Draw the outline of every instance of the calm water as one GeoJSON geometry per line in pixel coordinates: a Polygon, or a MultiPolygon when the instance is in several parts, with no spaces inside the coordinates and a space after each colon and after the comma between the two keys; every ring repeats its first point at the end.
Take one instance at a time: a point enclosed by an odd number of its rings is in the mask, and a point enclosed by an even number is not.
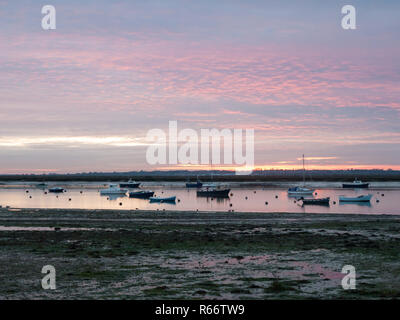
{"type": "Polygon", "coordinates": [[[326,197],[331,197],[330,207],[320,206],[300,206],[301,202],[297,202],[296,198],[287,196],[287,185],[274,188],[250,187],[231,189],[231,195],[229,199],[205,198],[196,197],[196,189],[187,189],[173,184],[161,186],[147,184],[143,188],[155,191],[155,196],[177,196],[177,204],[159,203],[151,203],[147,200],[122,197],[111,199],[106,196],[99,196],[99,183],[89,183],[84,185],[80,183],[66,185],[67,192],[60,194],[49,193],[45,194],[44,190],[33,187],[23,186],[8,186],[2,185],[0,189],[0,205],[4,207],[9,206],[13,208],[44,208],[97,209],[124,209],[128,210],[137,209],[157,210],[230,211],[228,210],[251,212],[280,212],[339,213],[391,214],[400,214],[400,187],[375,187],[365,190],[348,190],[332,187],[321,187],[316,189],[317,195],[313,198],[326,197]],[[370,204],[355,203],[339,204],[338,195],[355,196],[369,193],[374,194],[370,204]]]}

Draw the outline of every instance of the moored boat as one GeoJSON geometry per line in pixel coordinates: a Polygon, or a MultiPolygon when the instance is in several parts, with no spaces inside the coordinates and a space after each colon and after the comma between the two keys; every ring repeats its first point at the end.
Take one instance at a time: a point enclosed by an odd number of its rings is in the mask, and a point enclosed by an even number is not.
{"type": "Polygon", "coordinates": [[[155,192],[146,190],[140,190],[142,191],[133,192],[129,192],[129,196],[130,198],[134,198],[147,199],[153,196],[155,192]]]}
{"type": "Polygon", "coordinates": [[[38,189],[39,188],[44,189],[48,187],[47,183],[39,183],[35,185],[38,189]]]}
{"type": "Polygon", "coordinates": [[[187,182],[186,184],[186,188],[200,188],[204,185],[203,184],[201,181],[197,180],[196,182],[187,182]]]}
{"type": "Polygon", "coordinates": [[[230,189],[226,189],[222,188],[221,189],[217,188],[206,188],[197,191],[197,196],[202,197],[211,197],[228,198],[229,196],[230,189]]]}
{"type": "Polygon", "coordinates": [[[126,189],[122,189],[115,184],[110,184],[108,188],[106,189],[101,190],[100,193],[102,195],[115,195],[126,194],[127,190],[126,189]]]}
{"type": "Polygon", "coordinates": [[[122,188],[138,188],[140,184],[140,182],[133,181],[132,179],[129,179],[128,182],[124,182],[119,184],[119,187],[122,188]]]}
{"type": "Polygon", "coordinates": [[[288,191],[288,195],[309,195],[313,194],[315,190],[307,187],[305,185],[305,172],[306,172],[305,168],[305,164],[304,153],[302,157],[303,167],[303,182],[302,186],[298,186],[289,188],[288,191]]]}
{"type": "Polygon", "coordinates": [[[329,205],[330,198],[328,197],[324,198],[319,198],[315,199],[313,198],[307,199],[301,198],[303,206],[304,205],[329,205]]]}
{"type": "Polygon", "coordinates": [[[60,193],[64,192],[64,188],[58,187],[52,187],[54,188],[49,188],[49,192],[54,193],[60,193]]]}
{"type": "Polygon", "coordinates": [[[126,196],[126,194],[107,194],[107,200],[113,201],[114,200],[118,200],[116,199],[122,198],[126,196]]]}
{"type": "Polygon", "coordinates": [[[364,183],[360,180],[357,180],[357,178],[351,183],[344,183],[342,184],[343,188],[367,188],[369,187],[369,183],[364,183]]]}
{"type": "Polygon", "coordinates": [[[369,195],[361,195],[357,197],[351,197],[339,196],[339,201],[342,202],[370,202],[371,199],[373,195],[371,194],[367,194],[369,195]]]}
{"type": "Polygon", "coordinates": [[[160,203],[167,202],[175,202],[176,200],[176,196],[172,196],[170,197],[150,197],[150,202],[162,202],[160,203]]]}
{"type": "Polygon", "coordinates": [[[288,194],[291,195],[308,195],[308,194],[312,195],[315,190],[310,188],[297,186],[298,187],[293,187],[288,189],[288,194]]]}

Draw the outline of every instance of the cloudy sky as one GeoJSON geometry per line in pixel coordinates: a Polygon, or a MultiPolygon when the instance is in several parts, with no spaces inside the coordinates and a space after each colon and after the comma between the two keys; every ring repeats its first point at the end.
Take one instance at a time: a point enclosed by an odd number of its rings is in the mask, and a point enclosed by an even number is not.
{"type": "Polygon", "coordinates": [[[300,164],[298,159],[304,152],[309,168],[387,168],[400,169],[400,1],[271,1],[243,0],[197,1],[183,0],[135,1],[126,0],[60,1],[0,1],[0,173],[151,170],[159,168],[146,163],[146,133],[153,128],[167,129],[169,120],[177,120],[179,129],[224,128],[255,128],[255,166],[266,168],[293,168],[300,164]],[[344,30],[341,26],[341,7],[346,4],[355,5],[357,15],[357,30],[344,30]],[[41,7],[51,3],[56,9],[57,29],[45,31],[41,26],[41,7]]]}

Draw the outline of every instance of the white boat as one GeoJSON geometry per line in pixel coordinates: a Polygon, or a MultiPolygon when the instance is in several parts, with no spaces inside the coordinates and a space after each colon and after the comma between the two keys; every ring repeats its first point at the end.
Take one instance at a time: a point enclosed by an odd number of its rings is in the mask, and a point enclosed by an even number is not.
{"type": "Polygon", "coordinates": [[[367,194],[369,195],[361,195],[357,197],[351,197],[339,196],[339,201],[342,202],[370,202],[371,199],[373,195],[371,194],[367,194]]]}
{"type": "Polygon", "coordinates": [[[304,153],[303,156],[303,182],[302,186],[298,186],[289,188],[288,190],[288,194],[291,195],[309,195],[314,193],[315,189],[312,189],[305,186],[305,168],[304,153]]]}
{"type": "Polygon", "coordinates": [[[216,183],[212,182],[208,183],[204,183],[202,184],[202,188],[217,188],[218,186],[216,183]]]}
{"type": "Polygon", "coordinates": [[[150,197],[150,202],[162,202],[160,203],[167,202],[175,202],[176,200],[176,196],[172,196],[170,197],[150,197]]]}
{"type": "Polygon", "coordinates": [[[127,190],[128,189],[122,189],[115,184],[110,184],[108,188],[106,189],[101,190],[100,193],[102,195],[117,195],[126,194],[127,190]]]}
{"type": "Polygon", "coordinates": [[[291,195],[311,195],[313,194],[315,190],[313,189],[308,188],[304,186],[303,187],[297,186],[298,187],[289,188],[288,190],[288,194],[291,195]]]}

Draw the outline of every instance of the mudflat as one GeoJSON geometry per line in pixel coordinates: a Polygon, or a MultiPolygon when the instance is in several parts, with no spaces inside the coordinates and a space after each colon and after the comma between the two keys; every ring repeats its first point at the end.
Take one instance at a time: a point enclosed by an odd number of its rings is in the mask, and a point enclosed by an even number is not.
{"type": "Polygon", "coordinates": [[[400,217],[391,215],[360,215],[284,213],[187,212],[38,209],[12,209],[1,208],[0,213],[0,299],[310,299],[384,299],[400,298],[400,217]],[[44,265],[53,265],[56,270],[56,290],[44,290],[40,283],[45,275],[40,272],[44,265]],[[344,276],[341,272],[344,265],[353,265],[356,270],[356,290],[343,290],[341,283],[344,276]]]}

